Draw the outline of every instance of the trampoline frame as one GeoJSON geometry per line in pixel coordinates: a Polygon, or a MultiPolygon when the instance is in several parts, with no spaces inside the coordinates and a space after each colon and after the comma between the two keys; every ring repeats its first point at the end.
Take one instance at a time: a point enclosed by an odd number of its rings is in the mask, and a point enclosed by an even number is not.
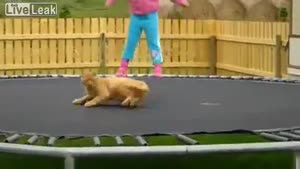
{"type": "Polygon", "coordinates": [[[266,143],[254,143],[232,144],[203,145],[172,146],[165,146],[143,147],[106,147],[96,148],[92,147],[86,148],[66,148],[48,147],[40,146],[22,145],[16,144],[0,143],[0,152],[23,154],[24,155],[37,155],[53,157],[57,157],[64,158],[65,169],[75,169],[75,159],[78,157],[99,157],[128,156],[153,156],[158,155],[162,156],[173,155],[193,155],[219,153],[235,153],[258,152],[273,152],[286,151],[294,153],[294,169],[300,169],[300,141],[294,142],[288,142],[266,143]]]}
{"type": "MultiPolygon", "coordinates": [[[[143,138],[143,136],[135,136],[135,138],[141,146],[122,146],[123,142],[121,136],[115,136],[115,139],[119,146],[113,147],[84,147],[80,148],[72,147],[66,148],[56,147],[38,146],[32,145],[41,136],[34,133],[20,133],[9,131],[0,131],[0,135],[7,136],[4,143],[0,143],[0,152],[28,155],[38,155],[64,158],[65,162],[65,169],[75,169],[75,158],[79,157],[104,156],[123,156],[121,155],[139,156],[146,155],[144,156],[161,155],[189,155],[198,154],[221,153],[238,153],[245,152],[288,151],[294,153],[295,163],[295,169],[300,169],[300,140],[300,127],[294,127],[292,128],[285,128],[251,131],[247,131],[264,137],[268,139],[279,141],[280,142],[262,143],[248,143],[228,144],[206,145],[197,145],[198,142],[182,134],[175,134],[174,136],[188,145],[162,146],[147,146],[148,144],[143,138]],[[31,136],[27,141],[27,145],[12,143],[23,135],[27,135],[31,136]]],[[[165,75],[162,77],[175,78],[193,78],[216,79],[245,80],[260,82],[283,83],[295,83],[300,84],[300,80],[267,77],[251,76],[229,76],[207,75],[165,75]]],[[[57,75],[59,74],[44,75],[38,74],[40,75],[24,75],[4,76],[0,76],[0,79],[8,79],[49,78],[77,78],[81,75],[57,75]]],[[[49,136],[48,146],[53,146],[57,138],[49,136]]],[[[129,77],[150,77],[153,75],[143,74],[137,75],[129,75],[129,77]]],[[[94,136],[93,138],[95,145],[100,145],[99,136],[94,136]]],[[[115,76],[113,75],[101,75],[100,73],[99,77],[104,77],[115,76]]]]}

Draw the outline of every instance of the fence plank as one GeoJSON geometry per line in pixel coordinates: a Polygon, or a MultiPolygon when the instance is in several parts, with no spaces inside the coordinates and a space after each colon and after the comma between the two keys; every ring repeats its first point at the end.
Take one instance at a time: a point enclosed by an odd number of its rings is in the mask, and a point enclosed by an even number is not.
{"type": "MultiPolygon", "coordinates": [[[[195,51],[195,46],[196,48],[195,44],[194,46],[195,40],[187,40],[187,63],[194,63],[195,61],[195,56],[196,58],[195,51]]],[[[195,34],[195,21],[193,20],[188,20],[187,23],[187,34],[195,34]]],[[[192,75],[194,74],[194,68],[188,68],[187,73],[187,74],[192,75]]]]}
{"type": "MultiPolygon", "coordinates": [[[[164,41],[164,47],[163,45],[164,53],[164,65],[167,64],[171,63],[171,60],[173,53],[172,51],[171,40],[167,39],[165,40],[164,41]]],[[[163,34],[168,35],[172,34],[171,33],[171,19],[166,19],[165,18],[163,26],[164,24],[163,34]]],[[[172,72],[170,68],[165,68],[164,71],[165,74],[171,74],[171,72],[172,72]]]]}
{"type": "MultiPolygon", "coordinates": [[[[254,56],[255,60],[254,58],[255,62],[255,67],[257,70],[261,70],[260,67],[260,60],[261,54],[260,50],[263,45],[255,45],[255,54],[254,56]]],[[[255,39],[259,39],[260,37],[260,30],[259,23],[257,22],[255,22],[255,39]]]]}
{"type": "MultiPolygon", "coordinates": [[[[58,55],[57,40],[49,40],[49,61],[50,65],[53,65],[58,64],[57,53],[58,55]]],[[[56,34],[57,32],[57,28],[56,30],[57,20],[55,19],[49,19],[49,34],[56,34]]],[[[52,69],[48,72],[51,74],[57,74],[58,72],[57,70],[53,69],[52,69]]]]}
{"type": "MultiPolygon", "coordinates": [[[[241,47],[242,49],[242,44],[236,44],[237,48],[236,49],[236,65],[240,67],[242,66],[241,58],[242,56],[241,47]]],[[[235,22],[235,29],[234,27],[235,36],[241,37],[240,22],[235,22]]]]}
{"type": "MultiPolygon", "coordinates": [[[[268,39],[272,39],[272,26],[270,22],[266,22],[268,23],[265,23],[265,30],[264,28],[265,38],[268,39]]],[[[271,48],[269,47],[265,47],[265,50],[264,55],[265,53],[264,60],[264,68],[267,72],[268,70],[269,72],[268,65],[269,56],[271,48]]]]}
{"type": "MultiPolygon", "coordinates": [[[[107,64],[113,63],[117,63],[116,60],[116,55],[115,51],[117,50],[116,48],[115,39],[108,39],[108,47],[107,60],[107,64]]],[[[115,33],[116,26],[115,23],[115,19],[111,18],[109,18],[107,24],[107,33],[115,33]]],[[[114,74],[116,73],[116,69],[114,68],[108,68],[107,72],[110,74],[114,74]]]]}
{"type": "MultiPolygon", "coordinates": [[[[74,51],[75,63],[77,64],[82,62],[86,62],[86,60],[84,60],[85,54],[86,54],[84,50],[82,49],[83,45],[82,46],[83,40],[81,39],[76,39],[74,40],[75,46],[75,53],[74,51]]],[[[84,26],[81,18],[75,18],[74,21],[74,30],[75,28],[74,32],[79,34],[82,33],[83,33],[82,27],[84,26]]],[[[75,74],[82,74],[82,70],[80,69],[76,69],[75,72],[75,74]]]]}
{"type": "Polygon", "coordinates": [[[229,64],[217,63],[217,67],[222,69],[225,70],[229,71],[236,72],[244,74],[250,74],[258,76],[264,76],[269,77],[273,76],[273,73],[268,72],[264,72],[257,70],[253,69],[249,69],[241,67],[230,65],[229,64]]]}
{"type": "MultiPolygon", "coordinates": [[[[58,56],[57,61],[58,59],[58,64],[63,64],[65,63],[65,59],[66,55],[65,56],[66,46],[66,40],[62,39],[59,39],[58,42],[58,56]]],[[[66,27],[64,26],[58,26],[57,29],[57,33],[60,34],[64,35],[66,32],[66,27]]],[[[60,19],[57,20],[57,25],[65,25],[66,23],[65,19],[60,18],[60,19]]],[[[60,74],[65,74],[66,72],[66,70],[64,69],[59,69],[58,72],[60,74]]]]}
{"type": "MultiPolygon", "coordinates": [[[[4,41],[2,40],[0,40],[0,66],[1,68],[4,64],[5,66],[5,56],[4,41]]],[[[4,34],[4,26],[5,28],[4,24],[4,20],[0,20],[0,36],[4,34]]],[[[5,75],[5,72],[4,71],[0,71],[0,75],[5,75]]]]}
{"type": "MultiPolygon", "coordinates": [[[[100,48],[99,44],[100,38],[99,39],[95,39],[91,40],[91,62],[93,63],[97,63],[99,66],[100,67],[100,48]]],[[[99,26],[100,20],[97,18],[92,18],[91,21],[91,33],[98,33],[98,34],[100,33],[99,26]]],[[[97,73],[101,73],[99,72],[100,68],[96,68],[97,69],[91,69],[92,72],[97,73]]]]}
{"type": "MultiPolygon", "coordinates": [[[[258,57],[259,61],[259,70],[264,70],[265,72],[264,63],[264,59],[265,57],[264,50],[266,47],[266,45],[259,45],[259,59],[258,57]]],[[[265,27],[264,22],[258,22],[258,24],[259,30],[258,28],[259,33],[258,34],[260,35],[258,35],[260,39],[266,39],[264,38],[265,36],[265,27]]]]}
{"type": "Polygon", "coordinates": [[[100,45],[99,45],[101,50],[101,54],[100,56],[101,60],[99,60],[101,66],[100,69],[101,73],[105,74],[109,72],[108,71],[106,64],[108,63],[108,57],[107,59],[108,53],[108,47],[106,34],[107,30],[107,18],[100,18],[100,24],[99,22],[101,36],[100,39],[100,45]]]}
{"type": "MultiPolygon", "coordinates": [[[[179,62],[184,63],[188,62],[187,61],[187,41],[185,40],[180,40],[179,55],[179,62]]],[[[186,35],[187,33],[187,20],[180,20],[179,30],[181,35],[186,35]]],[[[179,69],[179,74],[187,74],[187,70],[185,69],[179,69]]]]}
{"type": "MultiPolygon", "coordinates": [[[[41,48],[40,53],[41,51],[41,63],[42,65],[46,65],[49,64],[49,56],[50,58],[49,53],[50,53],[49,50],[48,42],[50,41],[47,40],[41,40],[40,42],[41,48]]],[[[46,18],[41,18],[40,21],[40,25],[41,31],[40,29],[40,34],[45,35],[43,34],[48,34],[48,28],[49,30],[48,23],[48,19],[46,18]]],[[[43,74],[47,74],[49,73],[48,70],[41,70],[42,75],[43,74]]]]}
{"type": "Polygon", "coordinates": [[[249,68],[249,66],[247,61],[248,55],[248,50],[249,52],[248,47],[248,45],[246,44],[241,44],[241,53],[240,51],[241,55],[241,59],[240,57],[241,61],[241,67],[249,68]]]}
{"type": "MultiPolygon", "coordinates": [[[[194,61],[197,62],[208,62],[208,51],[207,53],[208,45],[209,41],[207,40],[208,41],[200,40],[200,39],[195,41],[196,48],[195,53],[196,51],[195,56],[196,56],[194,61]]],[[[200,20],[196,20],[195,27],[195,34],[204,34],[203,26],[204,27],[205,27],[203,22],[200,20]]],[[[194,72],[195,70],[194,74],[199,74],[201,73],[201,69],[195,69],[194,72]]]]}
{"type": "MultiPolygon", "coordinates": [[[[261,70],[265,70],[263,60],[264,62],[264,56],[265,58],[264,53],[264,51],[265,45],[261,46],[260,47],[259,55],[260,53],[259,62],[259,69],[261,70]]],[[[259,26],[259,38],[263,38],[265,37],[264,32],[264,23],[262,22],[258,22],[259,26]]]]}
{"type": "MultiPolygon", "coordinates": [[[[89,63],[91,62],[91,39],[84,39],[83,42],[83,49],[84,53],[83,57],[83,61],[89,63]]],[[[91,22],[90,18],[83,18],[83,33],[88,34],[90,34],[91,30],[91,22]]],[[[91,71],[91,69],[83,69],[84,72],[91,71]]]]}
{"type": "MultiPolygon", "coordinates": [[[[124,39],[116,39],[115,42],[115,47],[116,49],[114,53],[114,62],[121,64],[119,63],[121,63],[121,59],[124,46],[124,39]]],[[[115,24],[115,30],[116,34],[124,34],[124,19],[122,18],[117,18],[115,24]]],[[[137,59],[139,58],[134,58],[134,60],[137,59]]],[[[140,56],[139,56],[137,57],[142,57],[140,56]]],[[[132,69],[129,70],[132,71],[132,69]]]]}
{"type": "MultiPolygon", "coordinates": [[[[18,40],[14,41],[14,56],[13,54],[14,60],[14,64],[22,64],[22,58],[23,52],[22,54],[23,49],[22,45],[22,41],[18,40]]],[[[12,33],[17,34],[22,34],[22,20],[20,18],[16,18],[14,19],[13,20],[14,28],[14,32],[12,33]]],[[[15,71],[14,74],[17,75],[21,75],[24,73],[21,71],[15,71]]]]}
{"type": "MultiPolygon", "coordinates": [[[[31,41],[29,40],[22,40],[23,44],[23,52],[22,50],[23,56],[23,65],[30,65],[32,64],[31,51],[32,53],[31,48],[31,41]]],[[[27,19],[22,19],[22,25],[23,25],[22,29],[22,33],[25,34],[30,34],[31,32],[31,19],[29,18],[25,18],[27,19]]],[[[32,73],[30,70],[25,70],[27,69],[23,70],[23,74],[28,75],[32,73]]]]}
{"type": "MultiPolygon", "coordinates": [[[[172,58],[171,62],[174,63],[179,63],[180,59],[179,57],[180,53],[179,48],[180,48],[180,44],[179,40],[175,39],[176,40],[172,40],[172,49],[173,51],[172,58]]],[[[177,34],[181,33],[179,31],[179,20],[175,19],[172,20],[171,33],[173,34],[177,34]]],[[[175,74],[179,74],[179,69],[176,69],[174,68],[172,73],[175,74]]]]}
{"type": "MultiPolygon", "coordinates": [[[[74,41],[72,40],[66,40],[66,64],[70,64],[74,63],[74,57],[75,59],[74,55],[75,53],[74,46],[74,41]]],[[[66,34],[72,34],[74,31],[74,19],[72,18],[67,18],[66,21],[66,34]]],[[[67,69],[67,74],[74,74],[74,70],[72,69],[67,69]]]]}
{"type": "MultiPolygon", "coordinates": [[[[32,48],[31,46],[32,53],[31,58],[32,56],[31,61],[32,59],[32,65],[37,65],[41,64],[40,62],[40,58],[42,54],[41,52],[40,54],[40,45],[39,40],[32,40],[32,48]]],[[[32,34],[40,34],[40,20],[38,18],[34,18],[33,17],[31,26],[32,34]]],[[[35,74],[40,74],[40,71],[38,70],[33,70],[32,73],[35,74]]]]}
{"type": "MultiPolygon", "coordinates": [[[[5,62],[6,60],[5,64],[12,65],[13,65],[13,61],[14,59],[13,55],[14,51],[14,46],[12,45],[14,45],[12,40],[9,40],[5,42],[5,62]]],[[[11,19],[5,19],[5,34],[13,34],[13,20],[11,19]]],[[[6,74],[9,75],[14,75],[14,72],[12,71],[7,71],[6,74]]]]}
{"type": "MultiPolygon", "coordinates": [[[[233,42],[230,42],[226,44],[226,45],[229,50],[228,51],[229,53],[228,54],[228,63],[231,65],[235,65],[235,62],[234,64],[235,60],[235,57],[236,53],[232,51],[235,51],[234,47],[235,47],[233,42]],[[229,55],[230,52],[232,54],[230,55],[229,55]]],[[[228,25],[227,29],[229,27],[228,25]]]]}
{"type": "Polygon", "coordinates": [[[270,48],[270,50],[268,59],[267,63],[268,61],[268,72],[273,72],[274,70],[274,66],[273,65],[275,57],[275,52],[273,52],[277,49],[274,47],[270,48]]]}

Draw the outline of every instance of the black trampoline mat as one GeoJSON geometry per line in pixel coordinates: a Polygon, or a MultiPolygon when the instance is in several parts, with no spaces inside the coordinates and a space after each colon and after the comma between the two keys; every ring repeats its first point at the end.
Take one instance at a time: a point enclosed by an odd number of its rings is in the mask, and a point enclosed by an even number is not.
{"type": "Polygon", "coordinates": [[[0,106],[0,129],[4,131],[9,131],[21,133],[33,133],[59,136],[76,135],[84,136],[101,135],[118,135],[131,134],[135,135],[156,134],[188,133],[199,132],[217,132],[237,130],[251,130],[281,128],[286,128],[300,126],[299,122],[300,112],[300,85],[294,84],[268,83],[243,80],[210,79],[192,78],[166,78],[158,79],[151,77],[143,77],[137,78],[145,81],[149,84],[151,91],[144,106],[134,109],[130,109],[119,107],[105,107],[87,108],[80,106],[76,106],[71,103],[74,98],[81,97],[83,93],[83,89],[78,78],[38,79],[8,80],[0,80],[0,91],[1,95],[0,106]]]}

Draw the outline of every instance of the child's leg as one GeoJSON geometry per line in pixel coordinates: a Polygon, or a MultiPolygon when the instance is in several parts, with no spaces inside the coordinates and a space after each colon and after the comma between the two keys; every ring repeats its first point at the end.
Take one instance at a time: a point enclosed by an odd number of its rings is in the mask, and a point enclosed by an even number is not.
{"type": "Polygon", "coordinates": [[[148,46],[150,50],[152,58],[153,63],[155,67],[154,72],[155,76],[161,76],[162,71],[161,66],[161,65],[163,62],[163,58],[161,50],[160,40],[159,29],[159,19],[158,14],[157,12],[147,15],[149,16],[146,22],[143,23],[144,28],[147,40],[148,46]]]}
{"type": "Polygon", "coordinates": [[[127,72],[128,64],[129,60],[130,62],[133,58],[134,54],[137,44],[140,39],[140,38],[142,31],[142,30],[138,16],[132,15],[131,14],[129,27],[127,41],[122,56],[122,60],[121,65],[117,73],[117,76],[126,76],[127,72]]]}

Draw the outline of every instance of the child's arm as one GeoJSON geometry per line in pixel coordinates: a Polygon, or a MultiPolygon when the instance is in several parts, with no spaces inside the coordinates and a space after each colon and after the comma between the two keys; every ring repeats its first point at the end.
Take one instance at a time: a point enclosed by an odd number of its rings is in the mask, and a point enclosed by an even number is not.
{"type": "Polygon", "coordinates": [[[186,6],[185,7],[189,6],[189,4],[188,0],[171,0],[171,2],[178,4],[182,6],[186,6]]]}
{"type": "Polygon", "coordinates": [[[107,7],[111,7],[115,2],[117,0],[106,0],[106,5],[107,7]]]}

